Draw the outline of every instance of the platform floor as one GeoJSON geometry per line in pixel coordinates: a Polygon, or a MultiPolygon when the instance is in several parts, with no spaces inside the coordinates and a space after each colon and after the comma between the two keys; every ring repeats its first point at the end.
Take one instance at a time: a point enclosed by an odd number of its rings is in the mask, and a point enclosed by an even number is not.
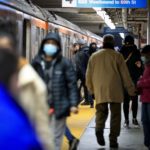
{"type": "MultiPolygon", "coordinates": [[[[148,150],[144,147],[143,142],[143,134],[141,122],[141,117],[140,112],[141,114],[140,107],[141,109],[141,104],[138,105],[140,105],[139,108],[138,119],[140,124],[140,128],[137,128],[139,129],[133,127],[131,123],[131,129],[125,129],[123,126],[124,118],[122,113],[122,125],[121,134],[119,138],[119,150],[148,150]]],[[[110,116],[109,116],[107,121],[104,136],[105,136],[106,146],[102,147],[98,145],[96,140],[95,133],[95,116],[92,120],[85,130],[85,131],[81,137],[80,139],[79,150],[110,150],[109,145],[109,134],[110,128],[109,124],[110,116]]],[[[132,119],[131,115],[130,118],[132,119]]]]}

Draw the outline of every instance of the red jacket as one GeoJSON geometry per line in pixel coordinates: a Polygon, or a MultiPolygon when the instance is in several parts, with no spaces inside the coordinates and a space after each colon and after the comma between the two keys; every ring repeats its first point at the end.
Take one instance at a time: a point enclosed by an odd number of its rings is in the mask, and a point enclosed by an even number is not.
{"type": "Polygon", "coordinates": [[[141,101],[144,103],[150,103],[150,64],[145,66],[145,70],[142,78],[139,80],[137,85],[141,95],[141,101]]]}

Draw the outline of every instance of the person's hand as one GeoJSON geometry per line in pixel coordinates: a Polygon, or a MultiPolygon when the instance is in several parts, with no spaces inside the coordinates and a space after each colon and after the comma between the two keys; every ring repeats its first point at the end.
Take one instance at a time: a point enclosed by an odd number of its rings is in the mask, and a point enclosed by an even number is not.
{"type": "Polygon", "coordinates": [[[142,65],[141,61],[138,61],[134,64],[139,68],[143,67],[142,66],[142,65]]]}
{"type": "Polygon", "coordinates": [[[77,114],[78,112],[78,108],[76,107],[71,107],[71,109],[70,109],[72,113],[77,114]]]}

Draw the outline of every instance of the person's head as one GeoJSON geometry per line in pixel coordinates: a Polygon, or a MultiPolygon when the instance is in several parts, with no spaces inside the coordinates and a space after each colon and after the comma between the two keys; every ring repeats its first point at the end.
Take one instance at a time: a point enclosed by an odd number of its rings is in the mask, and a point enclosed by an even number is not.
{"type": "Polygon", "coordinates": [[[103,48],[110,49],[114,49],[115,44],[115,40],[113,35],[109,34],[108,34],[104,36],[103,39],[103,48]]]}
{"type": "Polygon", "coordinates": [[[134,40],[133,36],[129,35],[127,35],[124,40],[124,44],[127,46],[133,46],[134,44],[134,40]]]}
{"type": "Polygon", "coordinates": [[[41,45],[41,47],[39,53],[39,54],[43,55],[47,57],[55,58],[56,57],[60,54],[61,50],[61,41],[60,37],[58,33],[54,33],[50,32],[43,41],[41,45]]]}
{"type": "Polygon", "coordinates": [[[90,56],[91,55],[95,52],[96,52],[97,48],[97,44],[93,42],[93,43],[90,44],[89,51],[90,56]]]}
{"type": "Polygon", "coordinates": [[[72,51],[74,55],[77,51],[79,51],[80,47],[79,44],[75,43],[74,43],[72,47],[72,51]]]}
{"type": "Polygon", "coordinates": [[[82,47],[87,46],[87,42],[83,39],[79,39],[77,42],[78,46],[79,44],[79,49],[84,48],[82,47]]]}
{"type": "Polygon", "coordinates": [[[1,68],[0,75],[0,84],[1,84],[7,88],[10,93],[14,96],[17,96],[18,92],[18,57],[12,53],[7,49],[1,49],[0,47],[0,70],[1,68]]]}
{"type": "Polygon", "coordinates": [[[142,50],[141,52],[142,58],[143,63],[147,64],[148,62],[150,65],[150,45],[146,45],[142,50]]]}
{"type": "Polygon", "coordinates": [[[12,20],[12,19],[0,18],[0,48],[5,48],[9,50],[9,51],[13,51],[14,53],[14,49],[15,51],[17,46],[16,45],[17,42],[16,37],[16,32],[17,34],[16,29],[17,31],[16,26],[17,28],[16,24],[17,23],[12,20]]]}

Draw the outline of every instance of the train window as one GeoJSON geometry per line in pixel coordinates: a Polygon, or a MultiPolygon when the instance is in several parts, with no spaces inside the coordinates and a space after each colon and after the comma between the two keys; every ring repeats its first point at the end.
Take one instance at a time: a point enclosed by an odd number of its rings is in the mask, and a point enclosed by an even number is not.
{"type": "Polygon", "coordinates": [[[30,21],[25,19],[23,23],[23,54],[21,54],[29,60],[31,60],[31,25],[30,21]]]}

